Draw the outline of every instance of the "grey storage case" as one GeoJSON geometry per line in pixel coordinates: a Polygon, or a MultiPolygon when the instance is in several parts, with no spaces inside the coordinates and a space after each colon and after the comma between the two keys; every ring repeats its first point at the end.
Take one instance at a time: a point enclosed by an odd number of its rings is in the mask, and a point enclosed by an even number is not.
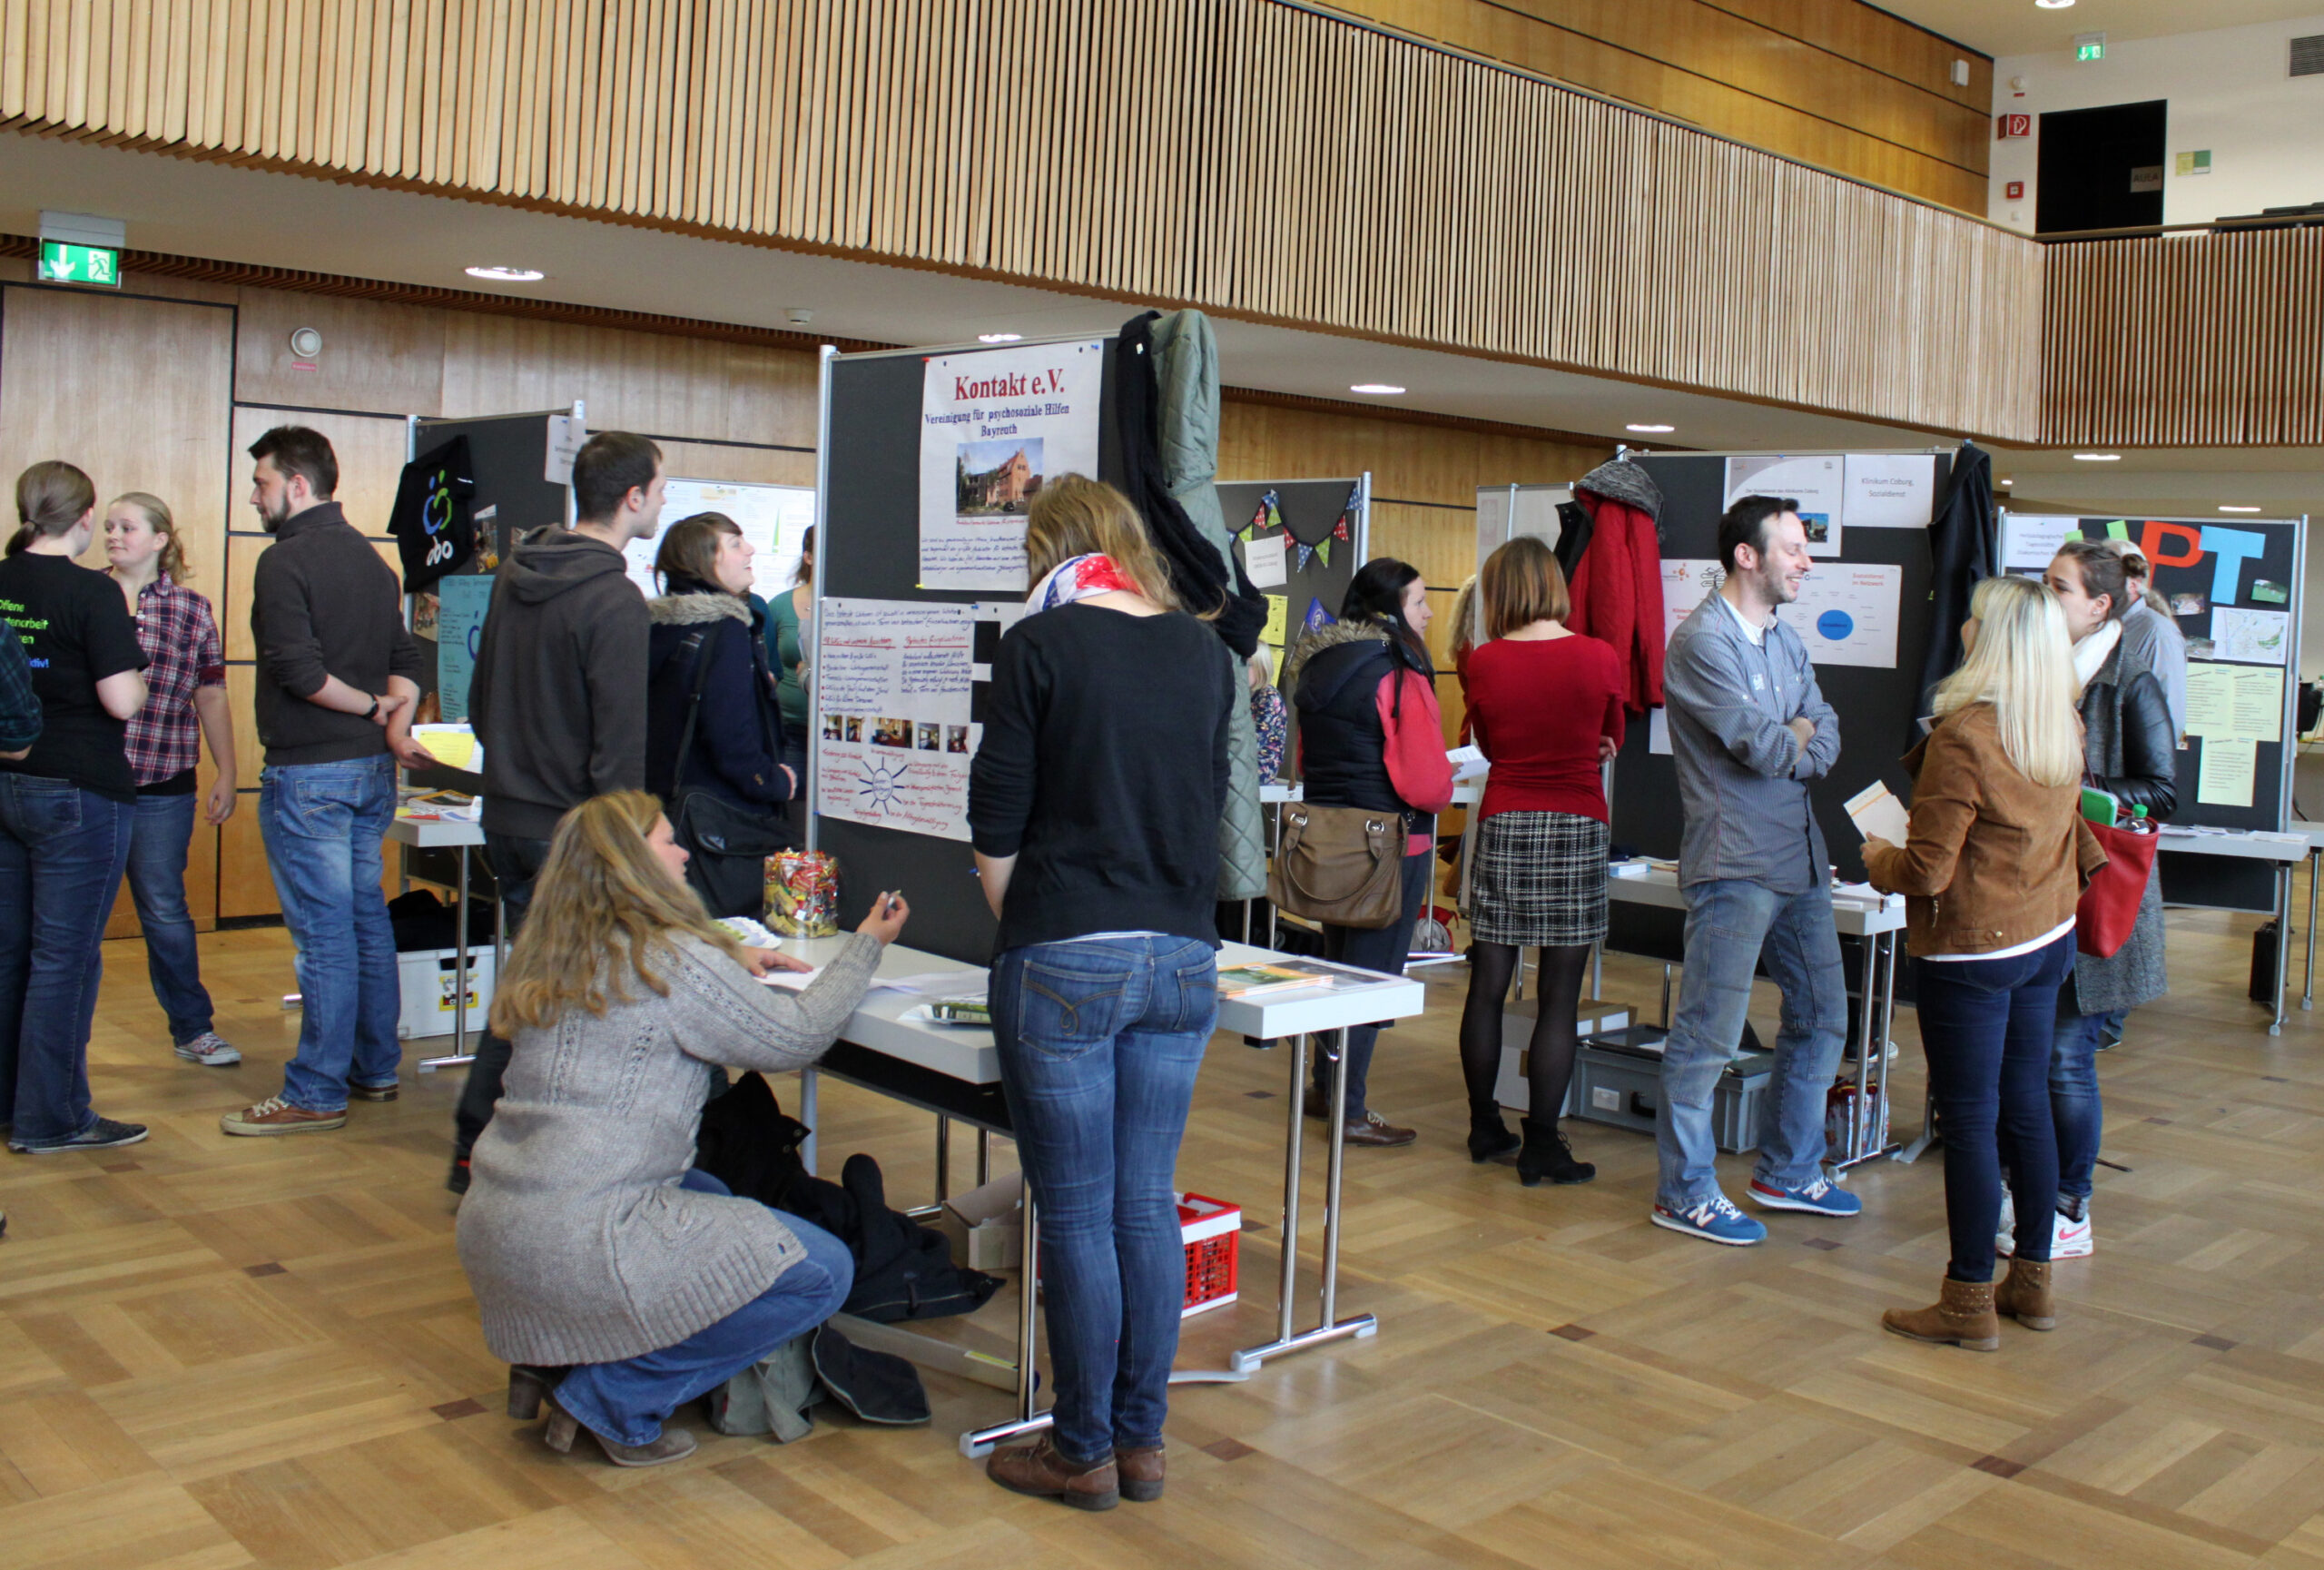
{"type": "MultiPolygon", "coordinates": [[[[1571,1116],[1653,1134],[1660,1095],[1661,1044],[1668,1033],[1662,1026],[1637,1025],[1588,1036],[1581,1041],[1566,1110],[1571,1116]]],[[[1762,1110],[1771,1081],[1775,1058],[1770,1052],[1740,1052],[1725,1068],[1716,1087],[1711,1125],[1718,1150],[1732,1153],[1756,1150],[1762,1110]]]]}

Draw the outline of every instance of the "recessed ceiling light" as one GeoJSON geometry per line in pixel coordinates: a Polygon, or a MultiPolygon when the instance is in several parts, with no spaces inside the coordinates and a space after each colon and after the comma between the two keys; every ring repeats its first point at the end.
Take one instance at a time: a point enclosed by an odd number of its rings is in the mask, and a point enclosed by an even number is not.
{"type": "Polygon", "coordinates": [[[546,276],[545,272],[533,269],[499,265],[486,266],[469,266],[464,270],[469,276],[488,281],[508,282],[527,282],[542,281],[546,276]]]}
{"type": "Polygon", "coordinates": [[[2258,513],[2261,509],[2257,506],[2245,506],[2221,504],[2217,510],[2230,513],[2258,513]]]}
{"type": "Polygon", "coordinates": [[[2014,479],[2008,477],[2004,477],[1998,479],[1996,483],[2002,486],[2010,486],[2014,485],[2014,479]]]}
{"type": "Polygon", "coordinates": [[[2080,461],[2108,462],[2120,460],[2121,455],[2117,453],[2073,453],[2074,459],[2080,461]]]}
{"type": "Polygon", "coordinates": [[[1675,430],[1674,425],[1660,423],[1629,423],[1625,429],[1632,433],[1649,434],[1669,433],[1675,430]]]}
{"type": "Polygon", "coordinates": [[[1009,332],[979,334],[979,341],[989,344],[996,344],[1020,341],[1022,338],[1021,334],[1009,332]]]}
{"type": "Polygon", "coordinates": [[[2076,0],[2034,0],[2038,8],[2053,10],[2070,8],[2076,0]]]}
{"type": "Polygon", "coordinates": [[[1407,390],[1402,386],[1384,383],[1353,384],[1349,390],[1353,392],[1362,394],[1389,396],[1403,394],[1407,390]]]}

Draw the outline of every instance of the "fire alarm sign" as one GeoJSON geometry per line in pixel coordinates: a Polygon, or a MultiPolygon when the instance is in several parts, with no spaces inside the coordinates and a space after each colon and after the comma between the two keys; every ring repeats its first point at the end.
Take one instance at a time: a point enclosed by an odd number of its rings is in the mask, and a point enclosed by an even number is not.
{"type": "Polygon", "coordinates": [[[2005,190],[2006,199],[2014,201],[2023,199],[2024,193],[2024,183],[2021,181],[2006,182],[2005,190]]]}
{"type": "Polygon", "coordinates": [[[1999,139],[2021,139],[2032,136],[2032,115],[2024,114],[2008,114],[1995,116],[1999,139]]]}

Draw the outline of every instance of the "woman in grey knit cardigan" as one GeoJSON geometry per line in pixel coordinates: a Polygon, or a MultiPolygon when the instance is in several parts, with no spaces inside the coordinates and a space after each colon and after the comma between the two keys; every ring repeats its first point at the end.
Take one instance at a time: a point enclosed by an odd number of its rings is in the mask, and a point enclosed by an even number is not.
{"type": "Polygon", "coordinates": [[[586,1428],[617,1465],[651,1466],[692,1453],[693,1436],[662,1428],[670,1414],[837,1311],[852,1280],[849,1250],[828,1232],[741,1197],[690,1166],[714,1063],[774,1072],[815,1061],[861,1002],[882,951],[909,916],[901,896],[881,895],[857,933],[803,992],[773,990],[755,978],[771,970],[809,968],[773,952],[743,949],[710,921],[683,877],[686,858],[654,796],[626,791],[586,801],[560,821],[490,1013],[493,1030],[513,1044],[503,1101],[474,1150],[472,1178],[456,1228],[460,1258],[480,1306],[487,1347],[512,1366],[511,1411],[536,1407],[560,1367],[547,1442],[562,1451],[586,1428]]]}

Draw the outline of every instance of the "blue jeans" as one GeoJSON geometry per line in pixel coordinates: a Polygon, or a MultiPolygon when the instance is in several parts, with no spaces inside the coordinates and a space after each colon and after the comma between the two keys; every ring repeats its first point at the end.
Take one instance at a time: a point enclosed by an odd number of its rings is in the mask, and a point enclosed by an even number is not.
{"type": "Polygon", "coordinates": [[[285,921],[297,947],[296,972],[303,1020],[296,1055],[286,1066],[283,1100],[314,1112],[344,1111],[350,1083],[381,1085],[395,1083],[400,1061],[399,980],[393,936],[382,891],[382,838],[396,808],[395,760],[383,755],[356,762],[265,767],[261,775],[260,819],[268,859],[285,921]]]}
{"type": "Polygon", "coordinates": [[[0,1123],[12,1124],[15,1140],[46,1144],[77,1138],[94,1125],[85,1054],[102,973],[101,945],[131,847],[132,806],[55,778],[0,772],[0,1123]]]}
{"type": "MultiPolygon", "coordinates": [[[[1324,924],[1323,928],[1324,957],[1332,962],[1395,975],[1403,974],[1419,912],[1427,895],[1435,858],[1430,851],[1404,856],[1401,871],[1402,910],[1397,922],[1384,929],[1360,929],[1324,924]]],[[[1368,1071],[1382,1025],[1368,1024],[1350,1028],[1345,1034],[1348,1070],[1343,1117],[1347,1121],[1361,1122],[1367,1112],[1368,1071]]],[[[1333,1071],[1327,1053],[1317,1052],[1314,1066],[1315,1083],[1319,1095],[1328,1095],[1333,1071]]]]}
{"type": "MultiPolygon", "coordinates": [[[[2059,987],[2072,973],[2076,942],[2071,932],[2039,951],[2005,959],[1915,963],[1916,1004],[1930,1081],[1945,1140],[1945,1181],[1952,1256],[1948,1273],[1956,1279],[1986,1283],[1994,1275],[2003,1166],[2031,1197],[2054,1193],[2058,1161],[2048,1088],[2059,987]]],[[[2015,1229],[2016,1256],[2035,1263],[2049,1259],[2053,1231],[2049,1206],[2035,1202],[2019,1212],[2015,1229]]]]}
{"type": "MultiPolygon", "coordinates": [[[[805,1249],[806,1257],[783,1271],[762,1295],[671,1347],[615,1362],[574,1366],[556,1389],[555,1400],[581,1425],[620,1444],[643,1447],[660,1437],[664,1423],[679,1406],[714,1390],[800,1334],[814,1329],[838,1311],[852,1285],[853,1262],[848,1248],[831,1233],[803,1219],[777,1212],[805,1249]]],[[[698,1169],[686,1173],[682,1187],[724,1195],[731,1192],[721,1180],[698,1169]]]]}
{"type": "MultiPolygon", "coordinates": [[[[2049,1065],[2048,1084],[2058,1161],[2057,1195],[2087,1200],[2093,1191],[2093,1176],[2102,1137],[2102,1110],[2096,1066],[2102,1014],[2085,1016],[2080,1012],[2071,972],[2057,998],[2054,1043],[2049,1065]]],[[[2043,1191],[2013,1177],[2013,1190],[2021,1201],[2039,1208],[2043,1191]]]]}
{"type": "Polygon", "coordinates": [[[149,974],[156,998],[165,1011],[173,1043],[182,1045],[213,1029],[212,1001],[201,982],[195,928],[185,899],[184,874],[199,796],[190,794],[140,796],[135,804],[127,877],[146,946],[149,974]]]}
{"type": "Polygon", "coordinates": [[[1055,1446],[1077,1464],[1099,1459],[1120,1448],[1160,1444],[1185,1295],[1185,1259],[1175,1204],[1174,1170],[1195,1082],[1217,1013],[1215,953],[1208,943],[1173,936],[1025,944],[997,959],[989,986],[1004,1087],[1020,1160],[1039,1210],[1040,1269],[1053,1368],[1055,1446]]]}
{"type": "Polygon", "coordinates": [[[1657,1121],[1659,1166],[1657,1202],[1675,1210],[1689,1210],[1718,1193],[1712,1113],[1718,1078],[1737,1051],[1747,1018],[1756,963],[1762,961],[1783,995],[1773,1073],[1758,1136],[1757,1180],[1794,1189],[1815,1180],[1826,1152],[1826,1101],[1845,1043],[1849,1007],[1828,888],[1785,895],[1747,880],[1713,880],[1689,885],[1680,997],[1663,1053],[1657,1121]]]}

